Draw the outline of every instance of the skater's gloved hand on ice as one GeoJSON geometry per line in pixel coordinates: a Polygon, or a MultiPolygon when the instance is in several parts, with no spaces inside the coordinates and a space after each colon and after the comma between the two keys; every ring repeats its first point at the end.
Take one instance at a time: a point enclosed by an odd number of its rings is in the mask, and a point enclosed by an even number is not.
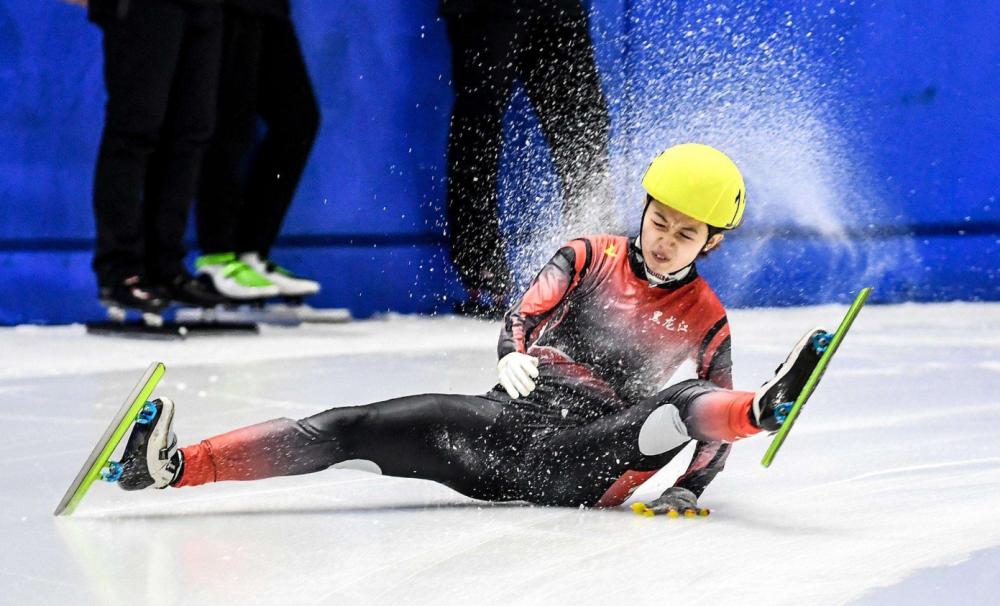
{"type": "Polygon", "coordinates": [[[686,517],[705,516],[709,515],[709,510],[699,508],[697,502],[697,496],[689,490],[681,487],[674,486],[667,489],[660,497],[649,503],[636,503],[631,507],[635,513],[646,516],[661,515],[667,515],[671,517],[677,517],[682,514],[686,517]]]}
{"type": "Polygon", "coordinates": [[[511,398],[516,399],[520,396],[528,396],[535,388],[534,378],[539,377],[537,367],[539,362],[538,358],[518,352],[511,352],[500,359],[497,367],[499,374],[499,381],[511,398]]]}

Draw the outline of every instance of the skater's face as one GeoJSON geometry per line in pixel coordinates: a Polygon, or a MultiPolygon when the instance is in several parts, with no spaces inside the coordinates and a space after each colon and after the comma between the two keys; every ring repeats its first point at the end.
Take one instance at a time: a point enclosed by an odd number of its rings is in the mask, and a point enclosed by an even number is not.
{"type": "Polygon", "coordinates": [[[678,271],[691,264],[701,252],[710,250],[719,244],[723,237],[720,233],[709,238],[708,225],[671,208],[654,199],[649,202],[649,207],[644,214],[641,235],[641,248],[646,267],[656,274],[665,275],[678,271]]]}

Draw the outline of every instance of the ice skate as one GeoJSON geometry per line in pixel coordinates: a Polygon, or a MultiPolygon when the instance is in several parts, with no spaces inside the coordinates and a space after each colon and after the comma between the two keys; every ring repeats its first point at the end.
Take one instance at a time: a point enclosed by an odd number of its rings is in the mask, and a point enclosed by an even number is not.
{"type": "Polygon", "coordinates": [[[196,262],[197,273],[208,277],[218,292],[232,300],[239,302],[261,301],[281,294],[281,289],[274,283],[243,261],[237,258],[234,252],[200,256],[196,262]]]}
{"type": "Polygon", "coordinates": [[[787,416],[792,406],[801,393],[813,371],[819,363],[831,337],[824,328],[816,328],[808,332],[800,339],[784,362],[777,368],[773,377],[758,389],[753,401],[752,413],[755,425],[768,432],[777,431],[787,416]]]}
{"type": "Polygon", "coordinates": [[[158,285],[159,291],[166,299],[182,305],[203,308],[210,308],[229,302],[229,298],[223,295],[217,290],[209,276],[202,274],[198,276],[183,273],[166,282],[158,285]]]}
{"type": "Polygon", "coordinates": [[[116,323],[125,323],[129,310],[135,310],[141,313],[144,325],[155,327],[163,326],[163,319],[161,313],[169,305],[169,301],[161,296],[156,289],[147,283],[141,276],[136,275],[127,278],[111,286],[100,287],[99,296],[100,303],[107,308],[109,319],[116,323]]]}
{"type": "Polygon", "coordinates": [[[303,278],[294,274],[288,270],[270,261],[262,259],[257,253],[247,253],[240,256],[240,260],[266,279],[279,288],[279,296],[285,298],[288,303],[301,303],[304,298],[317,294],[320,290],[320,284],[315,281],[303,278]]]}
{"type": "Polygon", "coordinates": [[[121,462],[111,468],[110,474],[118,474],[116,478],[104,478],[115,482],[125,491],[134,491],[151,487],[160,489],[165,488],[178,476],[182,465],[182,456],[177,449],[177,438],[172,429],[172,424],[175,408],[174,402],[167,398],[161,398],[151,402],[147,402],[139,412],[126,446],[121,462]]]}
{"type": "MultiPolygon", "coordinates": [[[[172,402],[168,407],[171,413],[164,415],[163,400],[159,409],[154,402],[149,402],[149,398],[166,371],[163,363],[153,362],[119,409],[67,490],[55,511],[55,515],[71,515],[93,484],[100,480],[113,482],[120,479],[124,472],[123,464],[111,459],[112,455],[130,427],[139,422],[146,424],[158,417],[166,420],[158,423],[160,430],[157,439],[165,432],[167,436],[164,442],[169,453],[172,441],[170,427],[173,407],[172,402]]],[[[130,465],[129,484],[138,486],[143,479],[136,480],[135,476],[142,470],[130,465]]],[[[148,485],[155,483],[147,465],[148,485]]],[[[145,432],[148,445],[150,432],[148,428],[145,432]]],[[[141,448],[135,448],[134,452],[141,452],[141,448]]]]}

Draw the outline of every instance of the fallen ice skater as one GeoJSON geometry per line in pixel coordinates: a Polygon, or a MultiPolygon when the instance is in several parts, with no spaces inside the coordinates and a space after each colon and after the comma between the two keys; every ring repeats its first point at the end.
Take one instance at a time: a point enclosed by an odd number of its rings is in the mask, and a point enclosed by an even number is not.
{"type": "Polygon", "coordinates": [[[646,193],[639,237],[590,236],[572,240],[557,252],[506,315],[499,342],[499,385],[484,395],[421,394],[355,407],[334,408],[300,420],[278,419],[239,429],[178,450],[172,424],[176,406],[167,398],[156,400],[153,422],[134,426],[126,447],[119,484],[124,490],[193,486],[220,481],[243,481],[318,472],[336,465],[360,461],[386,475],[433,480],[475,499],[566,506],[616,506],[665,465],[691,440],[699,442],[687,472],[655,500],[638,510],[646,514],[708,514],[698,506],[698,498],[724,465],[732,443],[753,434],[778,430],[784,417],[775,408],[797,398],[820,357],[810,340],[823,329],[808,331],[770,380],[755,392],[732,390],[729,326],[723,306],[696,269],[694,261],[719,245],[724,231],[736,228],[742,220],[746,196],[744,181],[736,165],[725,154],[705,145],[687,144],[671,147],[652,162],[642,182],[646,193]],[[699,377],[657,391],[685,360],[694,360],[699,377]]]}

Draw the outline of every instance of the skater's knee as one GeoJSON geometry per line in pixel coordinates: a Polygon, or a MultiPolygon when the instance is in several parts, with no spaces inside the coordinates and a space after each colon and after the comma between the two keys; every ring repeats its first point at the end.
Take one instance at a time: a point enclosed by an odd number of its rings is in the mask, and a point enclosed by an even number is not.
{"type": "Polygon", "coordinates": [[[299,426],[316,438],[328,440],[341,438],[345,432],[350,432],[365,426],[374,424],[378,417],[378,413],[374,405],[334,408],[298,421],[299,426]]]}
{"type": "Polygon", "coordinates": [[[499,413],[499,405],[488,400],[472,396],[453,394],[420,394],[380,403],[376,405],[378,427],[407,430],[445,426],[468,429],[482,428],[490,424],[499,413]]]}
{"type": "Polygon", "coordinates": [[[499,406],[488,400],[472,396],[449,394],[427,394],[422,397],[421,405],[422,409],[421,416],[436,424],[449,424],[465,427],[476,427],[491,423],[499,413],[499,406]]]}
{"type": "Polygon", "coordinates": [[[659,392],[650,399],[654,405],[658,406],[667,403],[673,404],[682,410],[693,401],[699,397],[707,393],[721,390],[722,388],[711,382],[699,379],[689,379],[671,386],[659,392]]]}

